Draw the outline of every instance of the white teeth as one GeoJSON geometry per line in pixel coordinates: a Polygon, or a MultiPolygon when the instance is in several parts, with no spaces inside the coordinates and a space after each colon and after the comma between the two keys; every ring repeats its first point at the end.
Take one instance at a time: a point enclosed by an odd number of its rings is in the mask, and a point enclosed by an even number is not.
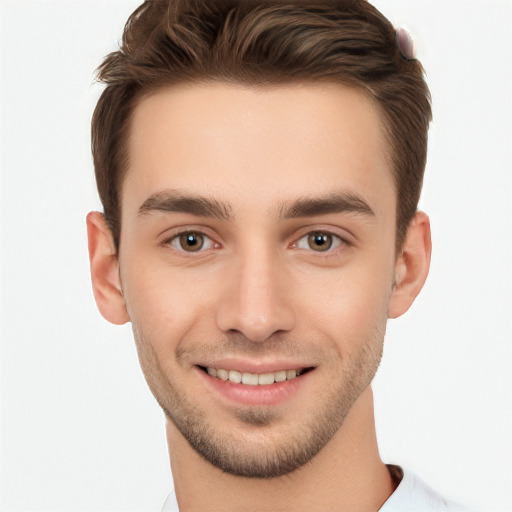
{"type": "Polygon", "coordinates": [[[258,385],[258,375],[244,372],[242,375],[242,383],[248,385],[258,385]]]}
{"type": "Polygon", "coordinates": [[[273,384],[275,379],[273,373],[268,373],[266,374],[260,374],[258,377],[258,381],[259,385],[266,385],[273,384]]]}
{"type": "Polygon", "coordinates": [[[229,373],[229,377],[228,375],[229,381],[230,381],[234,383],[241,383],[242,379],[242,377],[241,373],[235,370],[230,370],[229,373]]]}
{"type": "Polygon", "coordinates": [[[270,373],[257,374],[246,372],[241,372],[234,370],[217,369],[212,367],[207,367],[207,372],[210,376],[235,383],[241,383],[245,385],[270,385],[276,382],[283,382],[287,380],[292,380],[301,374],[302,370],[281,370],[276,372],[270,373]]]}
{"type": "Polygon", "coordinates": [[[279,371],[274,374],[274,378],[275,382],[282,382],[286,380],[287,378],[287,372],[284,370],[280,371],[279,371]]]}
{"type": "Polygon", "coordinates": [[[297,375],[297,371],[295,370],[287,370],[287,380],[290,380],[296,377],[297,375]]]}
{"type": "Polygon", "coordinates": [[[217,371],[216,369],[217,375],[217,377],[221,379],[222,380],[228,380],[229,376],[229,374],[227,370],[222,369],[218,369],[217,371]]]}

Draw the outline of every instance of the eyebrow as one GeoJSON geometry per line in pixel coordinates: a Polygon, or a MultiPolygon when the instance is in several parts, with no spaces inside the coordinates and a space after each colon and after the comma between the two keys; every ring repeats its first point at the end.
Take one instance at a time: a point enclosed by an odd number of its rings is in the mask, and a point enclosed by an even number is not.
{"type": "Polygon", "coordinates": [[[280,208],[280,214],[282,218],[289,219],[329,214],[334,213],[350,213],[363,214],[369,216],[375,216],[374,212],[367,202],[357,194],[348,192],[340,192],[330,194],[324,197],[308,197],[300,198],[288,206],[284,205],[280,208]]]}
{"type": "Polygon", "coordinates": [[[161,212],[171,212],[186,213],[198,216],[214,218],[221,220],[233,220],[233,215],[229,206],[214,199],[201,196],[184,195],[172,190],[166,190],[152,195],[145,200],[139,208],[138,212],[139,216],[143,216],[152,212],[160,211],[161,212]]]}
{"type": "MultiPolygon", "coordinates": [[[[166,190],[154,194],[148,197],[139,208],[138,215],[143,216],[157,211],[166,212],[188,213],[197,216],[212,218],[225,221],[230,221],[234,219],[231,206],[208,197],[183,194],[173,190],[166,190]]],[[[374,212],[367,202],[357,194],[346,192],[339,192],[320,197],[306,197],[300,198],[290,204],[283,204],[279,209],[279,217],[286,219],[309,217],[334,213],[350,213],[363,214],[369,216],[375,216],[374,212]]]]}

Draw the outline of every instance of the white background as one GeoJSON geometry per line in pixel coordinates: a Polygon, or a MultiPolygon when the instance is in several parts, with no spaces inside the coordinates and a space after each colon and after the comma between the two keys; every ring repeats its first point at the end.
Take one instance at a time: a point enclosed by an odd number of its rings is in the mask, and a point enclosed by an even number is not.
{"type": "MultiPolygon", "coordinates": [[[[110,326],[97,313],[89,282],[84,215],[100,206],[96,196],[89,146],[90,117],[100,89],[91,85],[95,68],[105,54],[115,49],[125,21],[139,1],[52,1],[0,0],[1,168],[0,234],[2,251],[1,296],[1,511],[158,511],[171,486],[162,415],[147,388],[138,365],[130,328],[110,326]]],[[[443,494],[484,511],[512,511],[512,270],[512,91],[512,3],[504,1],[381,0],[374,2],[395,25],[406,23],[413,30],[434,100],[434,119],[422,206],[431,215],[434,251],[430,277],[421,296],[406,316],[389,324],[384,360],[375,383],[377,426],[383,460],[406,465],[443,494]]]]}

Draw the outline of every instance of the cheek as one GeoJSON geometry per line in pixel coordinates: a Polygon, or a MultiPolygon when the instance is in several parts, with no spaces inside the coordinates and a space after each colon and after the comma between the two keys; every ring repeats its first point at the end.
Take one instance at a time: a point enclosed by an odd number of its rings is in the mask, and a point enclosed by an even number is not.
{"type": "Polygon", "coordinates": [[[305,291],[306,287],[294,295],[301,297],[300,308],[303,312],[308,312],[303,318],[314,318],[318,328],[332,339],[340,341],[346,350],[350,352],[350,347],[355,348],[375,334],[375,330],[381,331],[385,328],[389,300],[391,292],[391,271],[388,265],[357,265],[353,264],[321,279],[316,278],[314,287],[309,286],[309,291],[305,291]]]}
{"type": "Polygon", "coordinates": [[[186,333],[195,326],[204,313],[208,303],[208,283],[190,274],[175,271],[155,260],[145,259],[140,255],[121,266],[123,287],[123,293],[131,321],[135,328],[158,350],[158,346],[175,346],[186,333]]]}

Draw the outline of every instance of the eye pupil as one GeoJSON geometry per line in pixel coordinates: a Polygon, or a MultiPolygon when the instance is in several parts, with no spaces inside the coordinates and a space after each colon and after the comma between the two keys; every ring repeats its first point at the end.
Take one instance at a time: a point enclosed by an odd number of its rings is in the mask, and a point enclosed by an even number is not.
{"type": "Polygon", "coordinates": [[[195,251],[199,251],[202,247],[204,243],[204,238],[201,234],[197,233],[185,233],[180,236],[180,244],[183,249],[191,252],[195,251]]]}
{"type": "Polygon", "coordinates": [[[308,237],[308,243],[311,249],[318,251],[327,251],[331,247],[333,242],[332,235],[324,233],[320,233],[311,233],[308,237]]]}

